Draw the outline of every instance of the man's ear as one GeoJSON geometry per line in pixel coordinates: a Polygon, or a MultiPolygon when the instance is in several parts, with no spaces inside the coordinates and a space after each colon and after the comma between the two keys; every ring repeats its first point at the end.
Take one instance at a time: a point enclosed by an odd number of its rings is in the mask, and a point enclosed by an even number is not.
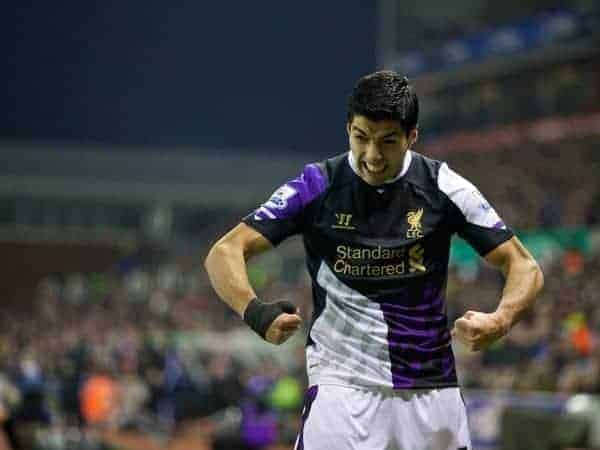
{"type": "Polygon", "coordinates": [[[349,137],[351,133],[351,123],[349,120],[346,124],[346,130],[349,137]]]}
{"type": "Polygon", "coordinates": [[[417,142],[419,133],[418,134],[418,129],[416,126],[410,133],[408,138],[409,144],[409,148],[411,147],[417,142]]]}

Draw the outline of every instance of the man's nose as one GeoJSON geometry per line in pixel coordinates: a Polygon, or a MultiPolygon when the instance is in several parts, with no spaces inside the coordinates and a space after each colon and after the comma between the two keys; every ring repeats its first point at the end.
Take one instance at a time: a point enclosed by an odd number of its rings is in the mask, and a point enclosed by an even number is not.
{"type": "Polygon", "coordinates": [[[367,146],[366,149],[365,155],[365,159],[367,162],[374,163],[381,161],[382,157],[382,154],[377,144],[371,141],[367,146]]]}

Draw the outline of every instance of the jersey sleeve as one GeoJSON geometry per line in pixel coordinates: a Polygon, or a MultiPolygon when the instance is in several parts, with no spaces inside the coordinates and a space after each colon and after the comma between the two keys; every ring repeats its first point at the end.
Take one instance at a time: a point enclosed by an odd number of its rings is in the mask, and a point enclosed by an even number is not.
{"type": "Polygon", "coordinates": [[[488,253],[499,245],[512,237],[513,233],[499,216],[495,210],[475,186],[456,172],[449,168],[447,164],[443,163],[440,168],[438,178],[439,189],[450,199],[450,213],[453,229],[459,236],[465,240],[482,256],[488,253]]]}
{"type": "Polygon", "coordinates": [[[241,220],[245,223],[255,229],[268,239],[273,245],[277,245],[286,238],[295,234],[302,233],[304,226],[307,206],[321,194],[326,188],[326,177],[324,172],[318,164],[310,164],[305,166],[301,174],[296,178],[287,182],[277,189],[265,203],[241,220]]]}

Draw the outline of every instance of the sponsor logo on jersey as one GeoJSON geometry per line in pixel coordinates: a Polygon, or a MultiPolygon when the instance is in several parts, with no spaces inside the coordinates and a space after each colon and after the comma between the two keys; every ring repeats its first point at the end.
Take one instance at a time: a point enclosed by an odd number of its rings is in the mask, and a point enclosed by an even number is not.
{"type": "Polygon", "coordinates": [[[402,247],[387,248],[379,246],[373,247],[355,247],[347,245],[340,245],[336,247],[336,258],[333,265],[334,272],[345,276],[360,278],[391,278],[400,277],[408,274],[423,273],[427,271],[425,264],[425,251],[422,244],[418,243],[408,248],[402,247]]]}
{"type": "Polygon", "coordinates": [[[351,230],[355,230],[355,226],[351,225],[352,218],[352,214],[340,213],[335,213],[336,224],[332,225],[332,228],[336,229],[351,230]]]}
{"type": "Polygon", "coordinates": [[[407,220],[409,227],[406,234],[407,238],[419,238],[423,237],[423,234],[421,220],[424,212],[423,207],[415,211],[409,211],[407,214],[407,220]]]}
{"type": "Polygon", "coordinates": [[[424,264],[424,249],[420,244],[416,244],[409,249],[409,269],[410,273],[421,272],[426,272],[426,268],[424,264]]]}

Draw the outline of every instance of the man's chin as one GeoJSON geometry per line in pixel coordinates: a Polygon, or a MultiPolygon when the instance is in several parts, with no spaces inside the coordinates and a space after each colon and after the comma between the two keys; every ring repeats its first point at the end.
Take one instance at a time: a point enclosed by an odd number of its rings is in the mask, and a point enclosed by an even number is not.
{"type": "Polygon", "coordinates": [[[363,171],[361,178],[368,184],[374,186],[378,186],[384,184],[387,178],[385,176],[381,175],[377,175],[369,173],[364,173],[363,171]]]}

